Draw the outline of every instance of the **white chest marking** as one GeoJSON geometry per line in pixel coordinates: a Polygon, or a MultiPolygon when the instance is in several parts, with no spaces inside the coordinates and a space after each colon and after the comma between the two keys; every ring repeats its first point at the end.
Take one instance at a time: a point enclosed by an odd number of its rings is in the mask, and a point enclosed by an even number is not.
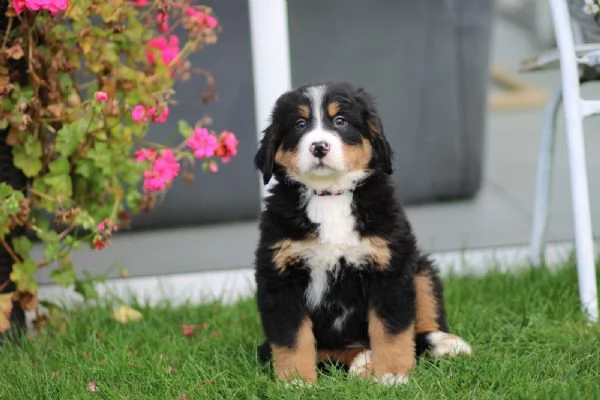
{"type": "Polygon", "coordinates": [[[312,309],[319,305],[328,287],[328,271],[332,270],[339,264],[340,258],[344,258],[348,265],[361,266],[371,251],[371,247],[362,243],[358,233],[355,228],[356,221],[352,213],[352,192],[346,192],[337,196],[311,196],[308,200],[306,209],[308,217],[313,223],[320,224],[317,233],[317,244],[304,252],[303,257],[310,269],[310,282],[306,290],[305,295],[308,307],[312,309]]]}

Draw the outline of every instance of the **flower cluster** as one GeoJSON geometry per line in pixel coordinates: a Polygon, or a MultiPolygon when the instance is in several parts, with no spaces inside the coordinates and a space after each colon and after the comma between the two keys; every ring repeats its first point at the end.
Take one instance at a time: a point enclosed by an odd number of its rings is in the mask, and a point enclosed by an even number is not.
{"type": "Polygon", "coordinates": [[[69,4],[67,0],[13,0],[12,5],[15,12],[19,15],[26,9],[33,11],[48,10],[52,15],[56,15],[58,12],[66,10],[69,4]]]}
{"type": "Polygon", "coordinates": [[[583,12],[588,15],[592,15],[596,16],[596,15],[600,14],[600,6],[596,0],[585,0],[585,3],[583,7],[583,12]]]}
{"type": "MultiPolygon", "coordinates": [[[[196,128],[193,132],[192,136],[186,142],[187,146],[193,151],[194,155],[197,159],[216,157],[220,158],[223,163],[229,162],[231,158],[237,154],[237,149],[239,142],[236,136],[232,132],[224,131],[217,137],[214,133],[209,132],[207,128],[196,128]]],[[[217,172],[218,168],[215,162],[211,161],[208,165],[211,172],[217,172]]]]}
{"type": "Polygon", "coordinates": [[[92,241],[92,245],[95,250],[101,250],[107,247],[110,243],[111,238],[113,233],[118,230],[118,225],[114,224],[111,220],[105,219],[98,224],[94,235],[92,241]]]}
{"type": "Polygon", "coordinates": [[[8,132],[6,143],[11,146],[14,167],[22,172],[30,182],[25,190],[18,190],[0,181],[0,247],[7,250],[14,261],[10,281],[0,282],[0,286],[14,283],[17,295],[34,294],[37,289],[36,272],[41,266],[52,268],[51,278],[59,285],[73,288],[88,297],[91,285],[85,286],[78,282],[68,253],[84,243],[99,251],[108,246],[118,227],[127,227],[135,215],[150,210],[178,178],[191,181],[196,170],[218,172],[218,163],[227,163],[237,155],[239,141],[235,134],[226,130],[214,131],[207,128],[213,123],[207,116],[195,122],[172,121],[176,103],[175,83],[198,72],[206,79],[207,89],[201,96],[204,103],[215,98],[213,76],[203,68],[192,68],[189,56],[216,42],[221,28],[211,8],[186,0],[76,1],[69,0],[7,0],[8,8],[4,17],[0,54],[0,129],[8,132]],[[157,144],[147,138],[150,124],[167,123],[160,126],[157,144]],[[44,246],[43,251],[30,254],[30,234],[44,246]],[[9,244],[2,238],[22,228],[29,234],[24,236],[14,235],[9,244]],[[180,144],[164,146],[167,137],[170,145],[175,129],[181,135],[180,144]],[[45,216],[50,216],[54,224],[45,223],[45,216]]]}
{"type": "MultiPolygon", "coordinates": [[[[192,134],[185,142],[188,148],[192,150],[194,157],[199,160],[203,160],[206,167],[209,171],[214,173],[218,171],[218,166],[215,160],[210,158],[218,158],[224,163],[229,162],[231,158],[237,155],[237,149],[239,141],[233,132],[223,131],[219,136],[205,128],[199,127],[194,129],[192,134]]],[[[144,173],[144,191],[148,193],[165,190],[179,174],[181,166],[176,157],[171,149],[164,149],[157,151],[151,148],[144,148],[136,151],[136,161],[140,163],[145,162],[150,162],[150,168],[146,169],[144,173]]]]}
{"type": "Polygon", "coordinates": [[[171,149],[163,149],[159,152],[152,149],[142,149],[135,153],[137,162],[150,161],[152,167],[144,171],[144,191],[147,192],[161,191],[167,188],[179,174],[180,166],[176,158],[171,149]]]}
{"type": "Polygon", "coordinates": [[[213,16],[207,14],[200,10],[196,9],[190,6],[186,11],[189,18],[190,23],[196,25],[198,28],[203,29],[205,28],[214,29],[218,26],[218,20],[213,16]]]}
{"type": "Polygon", "coordinates": [[[144,122],[148,122],[150,118],[151,122],[159,122],[163,123],[166,122],[169,114],[169,109],[165,105],[159,113],[154,107],[146,107],[143,105],[136,105],[133,109],[131,116],[133,120],[139,123],[144,122]]]}
{"type": "Polygon", "coordinates": [[[148,47],[146,51],[146,55],[149,63],[154,65],[156,62],[155,53],[160,54],[160,59],[164,65],[169,65],[172,61],[177,59],[180,51],[179,44],[179,39],[176,35],[171,35],[167,38],[162,36],[150,39],[148,43],[148,47]]]}

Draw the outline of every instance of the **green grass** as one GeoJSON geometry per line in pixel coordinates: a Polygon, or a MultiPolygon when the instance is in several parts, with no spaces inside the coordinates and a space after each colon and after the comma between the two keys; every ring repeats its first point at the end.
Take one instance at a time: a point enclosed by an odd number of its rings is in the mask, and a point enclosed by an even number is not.
{"type": "Polygon", "coordinates": [[[145,318],[138,322],[122,325],[110,319],[111,307],[90,307],[74,312],[66,333],[25,340],[20,346],[10,345],[0,349],[0,399],[178,399],[183,395],[188,399],[413,399],[535,399],[600,399],[600,327],[587,325],[578,311],[576,275],[573,266],[554,273],[542,270],[527,270],[515,275],[492,273],[484,278],[452,277],[445,280],[448,315],[452,330],[471,342],[475,353],[473,357],[437,361],[421,360],[407,385],[391,388],[349,377],[342,371],[331,367],[322,373],[316,386],[306,389],[289,389],[274,381],[269,367],[260,366],[255,358],[255,349],[261,335],[254,301],[248,300],[231,307],[215,304],[201,306],[141,308],[145,318]],[[182,334],[180,323],[209,325],[189,338],[182,334]],[[98,390],[92,394],[87,391],[87,382],[96,381],[98,390]]]}

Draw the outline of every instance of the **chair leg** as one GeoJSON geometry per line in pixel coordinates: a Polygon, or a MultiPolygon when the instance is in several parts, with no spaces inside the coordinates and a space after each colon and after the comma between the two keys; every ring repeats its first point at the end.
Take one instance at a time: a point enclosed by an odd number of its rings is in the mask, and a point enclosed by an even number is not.
{"type": "Polygon", "coordinates": [[[531,261],[534,266],[540,266],[544,261],[544,246],[547,223],[548,219],[552,177],[556,132],[556,118],[562,98],[562,90],[560,85],[554,92],[547,104],[544,111],[542,125],[538,161],[538,168],[536,182],[531,239],[530,244],[530,253],[531,261]]]}
{"type": "Polygon", "coordinates": [[[575,57],[574,43],[567,6],[565,0],[549,0],[557,42],[560,54],[561,80],[563,95],[563,105],[569,157],[572,200],[574,218],[577,262],[580,300],[589,320],[594,322],[598,320],[598,305],[592,229],[588,190],[583,130],[578,68],[575,57]]]}

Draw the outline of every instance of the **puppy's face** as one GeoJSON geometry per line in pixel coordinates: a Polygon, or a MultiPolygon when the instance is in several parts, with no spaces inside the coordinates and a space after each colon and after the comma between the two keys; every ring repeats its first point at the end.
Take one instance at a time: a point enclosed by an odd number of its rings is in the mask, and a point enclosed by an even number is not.
{"type": "Polygon", "coordinates": [[[256,167],[262,171],[265,184],[269,182],[272,175],[297,181],[312,189],[347,190],[373,171],[378,169],[391,174],[391,153],[372,99],[366,92],[346,84],[304,86],[284,94],[277,100],[272,115],[272,124],[266,129],[255,159],[256,167]]]}

